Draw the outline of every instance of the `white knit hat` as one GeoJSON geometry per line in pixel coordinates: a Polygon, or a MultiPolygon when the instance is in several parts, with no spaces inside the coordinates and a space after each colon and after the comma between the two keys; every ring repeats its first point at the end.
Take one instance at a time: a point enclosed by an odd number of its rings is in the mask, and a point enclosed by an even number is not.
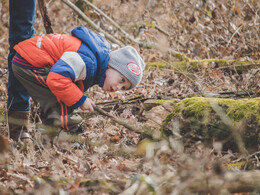
{"type": "Polygon", "coordinates": [[[144,62],[136,50],[136,49],[130,46],[126,46],[126,47],[121,48],[110,53],[110,57],[109,64],[111,67],[115,69],[128,79],[131,84],[131,85],[130,89],[134,88],[141,80],[143,75],[144,67],[145,69],[145,64],[144,62]]]}

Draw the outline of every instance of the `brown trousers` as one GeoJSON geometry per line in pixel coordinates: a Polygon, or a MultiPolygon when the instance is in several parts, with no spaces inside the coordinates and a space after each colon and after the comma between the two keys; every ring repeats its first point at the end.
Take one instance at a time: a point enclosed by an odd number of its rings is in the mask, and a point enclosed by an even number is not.
{"type": "Polygon", "coordinates": [[[48,68],[43,68],[36,70],[34,70],[23,68],[14,64],[12,64],[13,71],[15,76],[26,89],[31,96],[34,101],[40,104],[40,115],[42,122],[44,126],[53,127],[57,127],[57,133],[60,129],[60,128],[66,131],[70,131],[72,133],[76,132],[82,120],[81,116],[73,113],[74,108],[66,106],[63,102],[59,101],[56,97],[50,90],[46,84],[46,80],[50,69],[48,68]]]}

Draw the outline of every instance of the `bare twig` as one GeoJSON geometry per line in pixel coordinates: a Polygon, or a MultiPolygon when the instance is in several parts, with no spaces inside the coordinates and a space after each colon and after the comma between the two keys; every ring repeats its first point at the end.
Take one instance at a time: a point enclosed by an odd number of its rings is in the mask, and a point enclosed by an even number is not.
{"type": "Polygon", "coordinates": [[[167,32],[157,25],[155,25],[155,28],[160,32],[169,37],[170,36],[168,32],[167,32]]]}
{"type": "Polygon", "coordinates": [[[74,4],[69,0],[62,0],[62,1],[75,11],[75,12],[93,28],[97,31],[102,33],[107,39],[116,44],[120,46],[121,47],[125,46],[124,45],[123,43],[118,40],[114,37],[103,30],[97,25],[88,17],[74,4]]]}
{"type": "Polygon", "coordinates": [[[233,38],[239,31],[243,26],[242,24],[240,27],[236,29],[235,34],[234,32],[227,44],[227,46],[228,48],[233,38]]]}
{"type": "Polygon", "coordinates": [[[138,44],[138,42],[134,39],[126,32],[113,20],[109,17],[102,11],[90,2],[87,0],[81,0],[84,2],[95,10],[99,13],[106,19],[114,26],[123,34],[123,38],[127,39],[125,40],[130,40],[130,42],[133,42],[138,44]]]}
{"type": "Polygon", "coordinates": [[[125,127],[130,130],[140,134],[144,133],[143,132],[143,131],[139,129],[138,128],[133,126],[126,122],[116,117],[100,108],[101,107],[95,106],[94,109],[96,111],[100,114],[106,116],[110,118],[115,122],[125,127]]]}
{"type": "Polygon", "coordinates": [[[156,29],[163,34],[169,37],[171,35],[169,33],[164,30],[159,26],[156,24],[157,22],[156,20],[154,17],[151,17],[151,20],[152,18],[155,22],[156,21],[156,23],[153,25],[155,25],[155,29],[156,29]]]}
{"type": "Polygon", "coordinates": [[[138,97],[131,98],[124,101],[120,100],[104,101],[96,103],[96,105],[101,105],[105,106],[103,105],[107,106],[119,104],[125,105],[126,104],[132,104],[138,102],[143,102],[149,99],[155,99],[153,98],[144,98],[141,96],[136,96],[138,97]]]}

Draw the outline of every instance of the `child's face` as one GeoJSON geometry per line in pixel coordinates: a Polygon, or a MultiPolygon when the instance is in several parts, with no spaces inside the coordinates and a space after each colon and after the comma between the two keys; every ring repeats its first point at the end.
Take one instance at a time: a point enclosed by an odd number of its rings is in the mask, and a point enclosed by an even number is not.
{"type": "Polygon", "coordinates": [[[113,92],[120,90],[126,90],[130,88],[131,87],[131,83],[120,73],[116,70],[108,66],[107,70],[106,71],[106,77],[103,88],[102,88],[104,91],[113,92]]]}

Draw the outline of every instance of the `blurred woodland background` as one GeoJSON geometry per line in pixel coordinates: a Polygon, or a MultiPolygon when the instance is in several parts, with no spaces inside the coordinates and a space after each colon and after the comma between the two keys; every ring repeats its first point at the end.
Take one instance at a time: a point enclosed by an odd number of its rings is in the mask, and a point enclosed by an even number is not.
{"type": "MultiPolygon", "coordinates": [[[[18,148],[8,143],[4,137],[0,136],[0,194],[174,194],[260,194],[260,146],[260,49],[260,2],[256,0],[107,0],[70,0],[45,0],[47,10],[54,32],[69,34],[71,30],[78,26],[85,26],[103,35],[111,42],[112,50],[128,44],[132,45],[140,52],[146,63],[146,68],[143,79],[138,87],[130,91],[105,93],[97,85],[87,91],[88,96],[95,100],[99,109],[94,113],[77,112],[84,117],[84,133],[78,137],[62,133],[55,141],[54,145],[42,145],[38,130],[37,106],[32,107],[31,130],[34,137],[34,147],[24,148],[22,144],[18,148]],[[80,142],[83,147],[80,151],[71,147],[71,142],[80,142]]],[[[6,90],[8,70],[7,71],[9,6],[7,0],[0,1],[0,103],[1,135],[7,135],[5,115],[6,111],[6,90]]],[[[37,6],[35,27],[37,35],[46,33],[41,15],[37,6]]]]}

